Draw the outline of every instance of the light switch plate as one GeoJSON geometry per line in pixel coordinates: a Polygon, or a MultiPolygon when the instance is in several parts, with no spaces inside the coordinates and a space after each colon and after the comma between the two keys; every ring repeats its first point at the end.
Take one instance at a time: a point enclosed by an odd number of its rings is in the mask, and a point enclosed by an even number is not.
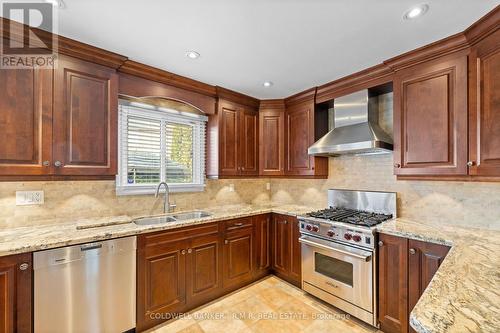
{"type": "Polygon", "coordinates": [[[266,183],[266,190],[270,191],[271,189],[271,183],[266,183]]]}
{"type": "Polygon", "coordinates": [[[230,192],[234,192],[234,184],[229,184],[229,190],[230,192]]]}
{"type": "Polygon", "coordinates": [[[16,191],[16,206],[33,205],[40,205],[44,204],[44,191],[16,191]]]}

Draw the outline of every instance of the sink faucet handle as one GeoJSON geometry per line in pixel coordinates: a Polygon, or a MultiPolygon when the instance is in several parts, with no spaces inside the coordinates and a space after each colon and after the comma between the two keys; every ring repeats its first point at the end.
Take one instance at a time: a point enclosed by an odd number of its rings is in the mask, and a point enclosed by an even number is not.
{"type": "Polygon", "coordinates": [[[174,203],[169,203],[169,206],[172,210],[176,210],[174,209],[178,206],[174,203]]]}

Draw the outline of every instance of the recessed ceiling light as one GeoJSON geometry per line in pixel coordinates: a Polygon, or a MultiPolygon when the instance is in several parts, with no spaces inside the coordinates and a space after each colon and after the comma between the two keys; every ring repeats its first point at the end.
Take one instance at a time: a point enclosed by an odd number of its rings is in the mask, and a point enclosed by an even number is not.
{"type": "Polygon", "coordinates": [[[200,57],[200,54],[198,52],[194,51],[188,51],[187,53],[186,51],[186,56],[191,59],[196,59],[200,57]]]}
{"type": "Polygon", "coordinates": [[[427,4],[421,4],[416,6],[415,6],[406,11],[403,16],[403,19],[408,20],[414,19],[423,15],[428,11],[429,7],[427,4]]]}
{"type": "Polygon", "coordinates": [[[264,87],[269,87],[273,86],[273,82],[269,81],[265,81],[263,84],[264,87]]]}

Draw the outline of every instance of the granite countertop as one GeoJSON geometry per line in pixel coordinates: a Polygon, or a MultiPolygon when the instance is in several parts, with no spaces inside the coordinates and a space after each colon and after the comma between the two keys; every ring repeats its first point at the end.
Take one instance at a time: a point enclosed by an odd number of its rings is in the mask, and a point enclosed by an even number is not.
{"type": "Polygon", "coordinates": [[[0,229],[0,256],[43,250],[60,247],[97,241],[177,228],[185,226],[200,224],[271,212],[297,216],[313,210],[309,207],[290,205],[261,206],[257,205],[235,205],[233,206],[222,206],[215,208],[199,209],[212,213],[210,217],[172,222],[161,224],[141,226],[131,222],[142,216],[118,216],[70,221],[63,223],[6,229],[0,229]]]}
{"type": "Polygon", "coordinates": [[[490,230],[462,228],[454,226],[435,225],[433,226],[403,219],[399,219],[383,223],[376,228],[379,232],[408,238],[453,246],[416,305],[410,314],[410,324],[418,333],[465,332],[500,332],[500,232],[490,230]]]}
{"type": "MultiPolygon", "coordinates": [[[[500,231],[461,228],[455,226],[431,225],[403,219],[396,219],[381,224],[376,228],[378,232],[419,240],[448,245],[452,247],[442,264],[410,315],[410,325],[420,333],[463,332],[500,332],[500,231]]],[[[28,252],[140,234],[217,221],[272,212],[296,216],[305,214],[315,208],[293,205],[236,205],[202,209],[214,214],[207,218],[187,220],[157,225],[140,226],[131,222],[140,216],[122,216],[72,221],[56,224],[0,230],[0,256],[28,252]]]]}

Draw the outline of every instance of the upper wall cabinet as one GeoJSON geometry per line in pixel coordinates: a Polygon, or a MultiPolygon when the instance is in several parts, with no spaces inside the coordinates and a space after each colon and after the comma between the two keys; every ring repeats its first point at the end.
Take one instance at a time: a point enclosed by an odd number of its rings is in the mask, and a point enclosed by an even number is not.
{"type": "Polygon", "coordinates": [[[116,175],[117,123],[118,81],[117,75],[113,69],[63,56],[60,56],[58,66],[55,72],[54,91],[54,120],[53,124],[54,142],[54,164],[57,175],[116,175]]]}
{"type": "Polygon", "coordinates": [[[52,70],[16,69],[1,69],[0,74],[0,143],[0,175],[12,175],[16,176],[27,175],[43,175],[51,172],[52,150],[52,70]]]}
{"type": "Polygon", "coordinates": [[[394,79],[394,171],[396,175],[467,175],[467,56],[464,52],[427,62],[396,72],[394,79]]]}
{"type": "Polygon", "coordinates": [[[112,176],[116,174],[117,118],[117,77],[114,70],[106,67],[66,56],[59,55],[58,67],[53,70],[26,69],[18,70],[0,70],[0,110],[0,140],[4,143],[0,147],[0,175],[29,179],[33,176],[112,176]]]}
{"type": "Polygon", "coordinates": [[[268,101],[262,101],[259,110],[259,161],[260,165],[259,170],[259,174],[265,176],[280,176],[284,175],[284,160],[285,156],[284,151],[284,137],[285,133],[284,129],[285,115],[285,105],[283,100],[270,100],[268,101]]]}
{"type": "Polygon", "coordinates": [[[473,47],[469,59],[469,70],[470,74],[469,87],[469,147],[470,163],[469,174],[476,176],[500,176],[500,30],[497,31],[481,41],[473,47]]]}
{"type": "Polygon", "coordinates": [[[309,176],[328,177],[328,158],[324,157],[316,157],[308,155],[308,149],[323,133],[315,133],[315,122],[327,121],[327,119],[320,119],[315,113],[315,106],[314,99],[315,89],[304,92],[300,95],[296,95],[286,100],[285,125],[285,175],[294,176],[309,176]]]}
{"type": "Polygon", "coordinates": [[[224,99],[219,99],[216,115],[210,116],[209,121],[208,140],[209,144],[208,149],[208,162],[207,177],[242,176],[257,176],[259,167],[258,160],[258,114],[257,110],[251,107],[232,102],[224,99]]]}

